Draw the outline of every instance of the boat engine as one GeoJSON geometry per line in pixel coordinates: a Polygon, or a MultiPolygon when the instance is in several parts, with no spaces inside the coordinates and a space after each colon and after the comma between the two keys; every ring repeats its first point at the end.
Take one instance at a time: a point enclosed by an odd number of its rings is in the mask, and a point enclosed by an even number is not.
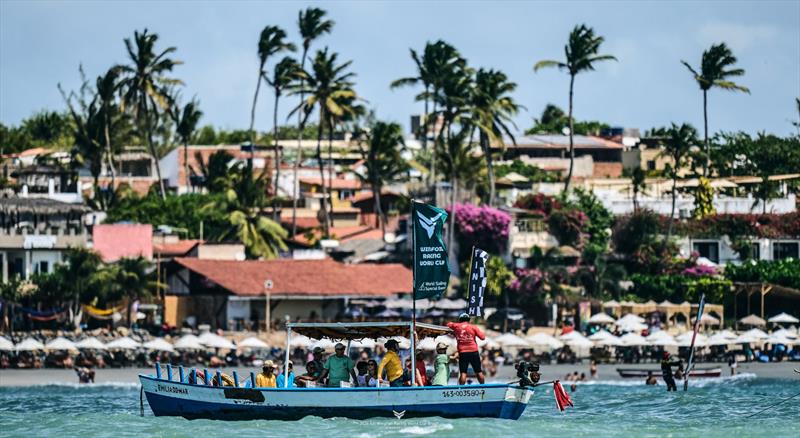
{"type": "Polygon", "coordinates": [[[522,361],[515,365],[517,371],[517,375],[520,379],[520,386],[535,386],[539,381],[541,376],[539,372],[540,366],[538,362],[532,362],[522,361]]]}

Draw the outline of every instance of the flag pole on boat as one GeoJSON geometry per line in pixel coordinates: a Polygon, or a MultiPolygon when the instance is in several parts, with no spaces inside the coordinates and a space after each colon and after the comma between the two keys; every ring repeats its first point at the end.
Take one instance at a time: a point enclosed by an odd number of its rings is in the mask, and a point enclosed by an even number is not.
{"type": "Polygon", "coordinates": [[[688,391],[688,379],[694,365],[693,359],[694,361],[695,342],[696,338],[699,328],[701,319],[704,311],[704,306],[705,296],[706,295],[702,294],[698,308],[698,312],[695,320],[693,334],[691,343],[690,350],[689,360],[684,375],[684,391],[688,391]]]}
{"type": "Polygon", "coordinates": [[[411,206],[410,218],[411,232],[412,252],[413,256],[412,267],[412,315],[410,339],[411,355],[411,386],[416,386],[416,356],[415,351],[416,309],[416,270],[417,266],[416,253],[416,249],[417,239],[415,238],[416,230],[414,223],[414,206],[415,200],[411,198],[410,208],[411,206]]]}

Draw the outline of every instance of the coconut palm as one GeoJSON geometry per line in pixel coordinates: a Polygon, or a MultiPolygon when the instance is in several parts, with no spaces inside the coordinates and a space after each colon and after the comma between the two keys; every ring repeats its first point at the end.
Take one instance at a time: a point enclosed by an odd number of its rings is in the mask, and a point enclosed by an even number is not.
{"type": "Polygon", "coordinates": [[[697,147],[697,132],[695,128],[689,124],[684,123],[679,126],[674,123],[669,128],[657,130],[656,133],[664,136],[663,155],[670,157],[671,163],[668,172],[672,180],[672,187],[671,194],[672,198],[670,220],[667,236],[664,243],[665,245],[671,236],[674,220],[674,215],[676,206],[678,173],[686,164],[692,148],[697,147]]]}
{"type": "Polygon", "coordinates": [[[131,305],[134,301],[158,295],[165,286],[158,282],[156,268],[151,261],[140,256],[133,258],[122,258],[113,264],[106,267],[96,274],[102,287],[104,297],[107,302],[118,301],[124,298],[128,300],[127,313],[127,319],[131,325],[132,321],[131,305]]]}
{"type": "Polygon", "coordinates": [[[355,74],[347,71],[353,61],[348,61],[338,65],[338,53],[329,53],[327,46],[324,50],[318,51],[312,64],[310,72],[303,72],[306,80],[300,89],[301,93],[309,95],[293,112],[302,111],[308,114],[316,107],[319,112],[319,120],[317,138],[316,157],[318,164],[322,189],[323,231],[325,237],[329,237],[329,230],[330,218],[328,210],[328,194],[325,181],[324,163],[322,159],[321,144],[325,122],[331,123],[334,117],[342,117],[345,113],[345,109],[339,104],[342,100],[355,99],[357,93],[353,92],[351,79],[355,74]]]}
{"type": "Polygon", "coordinates": [[[274,151],[275,173],[273,191],[273,220],[278,220],[278,211],[277,207],[281,157],[278,141],[278,117],[279,99],[283,92],[296,80],[302,76],[299,64],[292,58],[287,56],[275,65],[272,76],[266,78],[267,83],[273,88],[275,98],[273,112],[273,133],[274,151]]]}
{"type": "Polygon", "coordinates": [[[386,215],[381,206],[381,191],[386,184],[400,180],[407,173],[408,165],[400,154],[400,148],[405,146],[402,127],[398,123],[393,123],[377,121],[371,125],[366,135],[366,149],[360,142],[361,153],[366,171],[365,174],[355,173],[363,183],[369,186],[372,192],[376,216],[383,235],[385,236],[386,215]]]}
{"type": "Polygon", "coordinates": [[[230,153],[224,150],[218,150],[210,155],[205,163],[200,152],[195,152],[195,161],[198,163],[200,172],[203,178],[205,188],[211,193],[221,193],[228,189],[231,174],[238,169],[232,168],[231,162],[235,159],[230,153]]]}
{"type": "Polygon", "coordinates": [[[125,43],[131,64],[118,66],[123,76],[120,85],[122,92],[122,100],[131,109],[140,131],[145,135],[150,153],[155,163],[161,198],[166,199],[166,191],[161,174],[158,154],[153,139],[153,122],[160,110],[166,110],[169,106],[170,87],[182,84],[180,80],[168,77],[168,73],[181,62],[170,58],[170,54],[176,51],[176,47],[170,47],[156,54],[155,47],[159,37],[154,33],[149,33],[146,28],[142,33],[135,31],[133,40],[126,38],[125,43]]]}
{"type": "MultiPolygon", "coordinates": [[[[304,11],[300,11],[298,15],[298,26],[301,37],[303,41],[302,44],[303,49],[300,66],[301,72],[305,71],[305,64],[312,42],[324,34],[330,33],[335,21],[323,19],[328,12],[318,8],[309,7],[304,11]]],[[[302,160],[302,144],[303,130],[309,113],[298,112],[298,128],[297,149],[293,166],[293,175],[292,228],[292,235],[296,235],[297,231],[296,222],[297,203],[299,198],[297,178],[299,164],[302,160]]],[[[300,102],[303,103],[305,99],[304,92],[304,76],[300,76],[300,102]]]]}
{"type": "Polygon", "coordinates": [[[708,50],[703,52],[699,72],[687,62],[682,60],[681,62],[692,74],[703,93],[704,137],[704,149],[706,157],[703,167],[703,175],[708,176],[710,161],[710,150],[708,132],[707,95],[709,90],[714,87],[732,91],[741,91],[749,94],[749,88],[737,84],[728,78],[745,75],[745,70],[740,68],[733,68],[737,60],[725,43],[713,44],[708,50]]]}
{"type": "Polygon", "coordinates": [[[548,67],[556,67],[562,70],[566,70],[570,76],[568,117],[569,121],[569,147],[570,165],[565,184],[564,192],[568,192],[573,173],[574,159],[573,95],[575,78],[577,74],[588,71],[594,71],[594,63],[617,59],[611,55],[598,55],[599,49],[604,40],[603,36],[595,35],[594,30],[584,24],[575,27],[570,34],[568,42],[565,46],[565,61],[545,60],[537,62],[534,67],[534,71],[548,67]]]}
{"type": "Polygon", "coordinates": [[[189,164],[188,146],[197,128],[198,123],[203,114],[199,107],[199,102],[193,99],[182,108],[178,105],[174,105],[171,111],[171,115],[175,126],[175,131],[183,146],[184,152],[184,173],[187,183],[189,183],[191,172],[189,164]]]}
{"type": "Polygon", "coordinates": [[[103,76],[99,76],[96,81],[96,97],[98,100],[103,117],[103,137],[104,137],[107,161],[111,179],[111,189],[113,193],[115,186],[115,177],[116,171],[114,163],[114,154],[112,146],[112,126],[119,112],[116,103],[116,98],[119,88],[119,82],[120,70],[112,66],[103,76]]]}
{"type": "Polygon", "coordinates": [[[520,107],[510,95],[516,88],[516,84],[509,81],[506,75],[500,71],[479,69],[476,73],[472,99],[470,106],[472,113],[472,122],[479,132],[480,145],[486,160],[489,185],[489,205],[494,205],[495,196],[494,177],[491,150],[491,144],[504,145],[504,135],[508,136],[515,145],[517,143],[508,125],[516,127],[512,119],[518,112],[520,107]]]}
{"type": "Polygon", "coordinates": [[[256,135],[254,129],[256,107],[262,79],[266,76],[265,67],[267,62],[270,57],[283,51],[295,51],[296,49],[293,43],[285,41],[287,37],[286,32],[278,26],[273,26],[269,25],[264,27],[260,35],[258,43],[259,69],[257,80],[257,84],[254,95],[251,111],[251,116],[249,130],[250,134],[251,150],[250,156],[252,161],[254,155],[256,140],[256,135]]]}
{"type": "Polygon", "coordinates": [[[631,182],[633,193],[633,204],[634,212],[638,211],[639,207],[638,202],[638,196],[641,191],[647,187],[646,182],[646,172],[642,168],[637,166],[632,170],[630,174],[631,182]]]}

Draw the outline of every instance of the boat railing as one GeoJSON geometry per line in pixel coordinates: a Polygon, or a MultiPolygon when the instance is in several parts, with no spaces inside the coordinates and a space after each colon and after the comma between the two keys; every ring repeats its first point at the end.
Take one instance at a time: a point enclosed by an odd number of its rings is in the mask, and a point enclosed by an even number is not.
{"type": "MultiPolygon", "coordinates": [[[[177,382],[184,384],[192,384],[199,385],[197,378],[197,369],[193,367],[187,374],[184,367],[181,365],[177,367],[178,371],[178,378],[177,382]]],[[[161,362],[156,362],[154,366],[155,368],[155,378],[159,380],[164,380],[174,382],[174,369],[171,364],[167,364],[163,367],[166,371],[166,376],[163,375],[161,362]]],[[[213,379],[209,381],[209,372],[207,368],[203,368],[203,375],[202,386],[213,386],[213,379]]],[[[251,388],[256,388],[256,380],[255,373],[251,371],[248,378],[241,383],[245,383],[249,380],[251,388]]],[[[240,387],[240,381],[238,371],[232,370],[232,377],[235,387],[240,387]]],[[[224,386],[222,378],[222,374],[220,370],[215,370],[216,381],[218,382],[218,386],[224,386]]]]}

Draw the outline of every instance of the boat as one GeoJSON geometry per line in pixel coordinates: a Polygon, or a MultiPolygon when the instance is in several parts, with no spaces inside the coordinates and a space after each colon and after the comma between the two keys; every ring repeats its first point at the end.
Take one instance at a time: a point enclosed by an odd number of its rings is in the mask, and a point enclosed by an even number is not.
{"type": "MultiPolygon", "coordinates": [[[[363,419],[378,417],[410,418],[436,416],[449,418],[484,417],[516,420],[521,416],[534,392],[533,387],[514,383],[436,386],[311,388],[253,388],[254,377],[252,373],[243,381],[234,373],[232,386],[214,386],[209,383],[209,372],[203,372],[204,379],[189,379],[193,370],[188,373],[180,366],[177,375],[171,366],[167,366],[165,374],[157,364],[155,375],[139,375],[143,394],[155,416],[178,416],[190,419],[246,420],[251,419],[284,420],[296,420],[309,416],[363,419]]],[[[287,351],[290,351],[292,333],[299,333],[312,338],[348,341],[348,354],[351,340],[410,335],[413,329],[419,339],[449,334],[450,328],[428,324],[405,322],[364,322],[360,323],[287,323],[287,351]]],[[[216,370],[217,382],[222,381],[220,372],[216,370]]]]}
{"type": "MultiPolygon", "coordinates": [[[[650,374],[656,377],[661,377],[661,369],[629,369],[617,368],[617,371],[622,378],[646,378],[650,374]]],[[[711,367],[709,368],[694,368],[690,373],[690,377],[705,378],[720,377],[722,373],[721,367],[711,367]]]]}

